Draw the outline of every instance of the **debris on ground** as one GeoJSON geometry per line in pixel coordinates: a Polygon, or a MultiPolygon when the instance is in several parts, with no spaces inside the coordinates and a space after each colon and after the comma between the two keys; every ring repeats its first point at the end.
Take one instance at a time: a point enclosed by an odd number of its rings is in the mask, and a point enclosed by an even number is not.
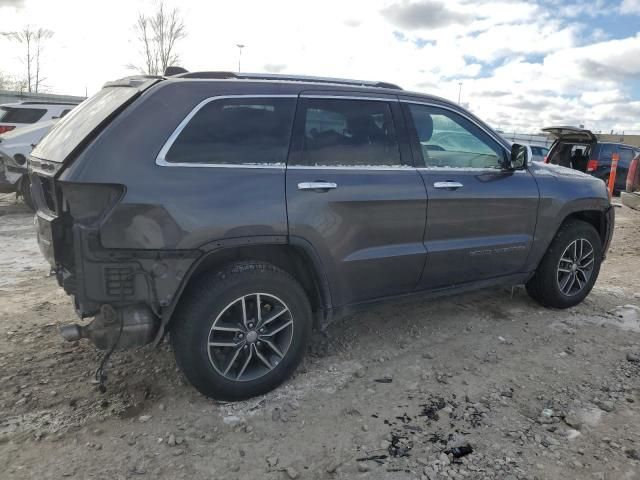
{"type": "Polygon", "coordinates": [[[455,458],[461,458],[473,452],[473,448],[468,444],[457,447],[454,447],[444,451],[446,454],[450,454],[455,458]]]}

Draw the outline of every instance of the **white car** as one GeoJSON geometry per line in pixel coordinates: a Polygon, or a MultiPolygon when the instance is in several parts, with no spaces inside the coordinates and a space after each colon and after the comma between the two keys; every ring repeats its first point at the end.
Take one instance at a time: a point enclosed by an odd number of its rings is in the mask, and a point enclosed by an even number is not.
{"type": "Polygon", "coordinates": [[[61,118],[78,104],[71,103],[45,102],[25,101],[23,102],[0,105],[0,135],[18,128],[37,123],[44,122],[54,119],[61,118]]]}
{"type": "Polygon", "coordinates": [[[0,193],[5,193],[18,192],[24,199],[27,204],[31,207],[30,183],[27,173],[27,157],[33,148],[52,128],[59,121],[55,119],[20,128],[0,135],[0,193]]]}

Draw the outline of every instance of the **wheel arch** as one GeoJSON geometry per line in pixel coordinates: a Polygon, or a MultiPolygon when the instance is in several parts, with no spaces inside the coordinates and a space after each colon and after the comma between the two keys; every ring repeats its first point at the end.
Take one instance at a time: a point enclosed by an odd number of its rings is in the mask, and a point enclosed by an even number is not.
{"type": "Polygon", "coordinates": [[[607,239],[607,232],[608,230],[607,225],[606,212],[599,210],[580,210],[567,214],[556,230],[556,235],[561,227],[573,220],[581,220],[593,226],[599,234],[603,247],[605,246],[607,239]]]}
{"type": "Polygon", "coordinates": [[[527,262],[527,270],[532,274],[536,270],[560,229],[569,222],[575,220],[583,221],[593,226],[597,231],[602,243],[603,254],[605,253],[611,240],[614,219],[612,207],[602,209],[602,205],[585,204],[583,205],[566,205],[566,210],[559,212],[552,212],[552,215],[547,215],[539,219],[539,224],[536,228],[536,234],[533,248],[527,262]],[[556,218],[562,218],[558,222],[556,218]]]}
{"type": "Polygon", "coordinates": [[[331,297],[324,271],[319,259],[311,247],[302,241],[283,244],[263,244],[241,245],[220,248],[206,253],[195,263],[185,277],[172,303],[169,307],[167,326],[170,330],[174,312],[179,308],[180,304],[189,288],[197,283],[199,277],[209,272],[219,270],[232,263],[242,261],[262,261],[273,265],[288,273],[299,282],[307,295],[315,316],[314,321],[320,323],[326,320],[331,310],[331,297]]]}

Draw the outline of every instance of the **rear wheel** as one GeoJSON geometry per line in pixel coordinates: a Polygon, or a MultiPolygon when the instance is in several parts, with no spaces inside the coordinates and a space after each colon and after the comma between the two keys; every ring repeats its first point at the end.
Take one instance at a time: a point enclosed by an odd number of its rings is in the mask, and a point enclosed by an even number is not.
{"type": "Polygon", "coordinates": [[[221,400],[241,400],[265,393],[276,387],[291,375],[302,359],[311,333],[312,317],[309,303],[303,288],[287,273],[269,264],[258,262],[243,262],[231,265],[222,271],[206,275],[198,280],[198,285],[186,293],[180,309],[176,313],[171,337],[177,363],[189,381],[204,395],[221,400]]]}
{"type": "Polygon", "coordinates": [[[544,306],[555,308],[567,308],[580,304],[589,293],[598,277],[602,256],[602,245],[600,237],[592,225],[582,221],[575,220],[566,223],[559,230],[533,276],[526,285],[527,291],[532,298],[544,306]]]}

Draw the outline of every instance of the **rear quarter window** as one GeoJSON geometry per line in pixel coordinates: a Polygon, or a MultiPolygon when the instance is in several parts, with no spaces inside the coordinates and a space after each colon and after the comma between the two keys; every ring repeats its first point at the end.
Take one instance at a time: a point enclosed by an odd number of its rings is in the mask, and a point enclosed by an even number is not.
{"type": "Polygon", "coordinates": [[[0,121],[6,123],[22,123],[29,124],[38,122],[46,113],[47,109],[26,108],[2,107],[0,110],[0,121]]]}
{"type": "Polygon", "coordinates": [[[188,119],[188,123],[177,128],[177,136],[164,147],[159,156],[159,161],[171,164],[265,165],[286,165],[295,108],[295,98],[228,98],[226,99],[215,99],[207,103],[188,119]]]}

